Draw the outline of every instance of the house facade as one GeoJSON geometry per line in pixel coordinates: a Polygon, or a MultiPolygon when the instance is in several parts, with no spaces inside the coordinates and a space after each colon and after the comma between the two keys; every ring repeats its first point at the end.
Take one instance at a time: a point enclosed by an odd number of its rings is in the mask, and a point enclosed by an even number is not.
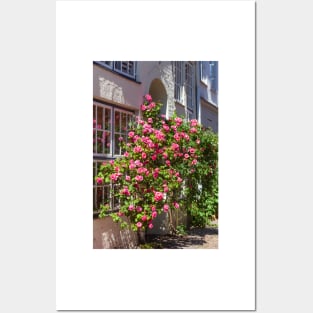
{"type": "MultiPolygon", "coordinates": [[[[140,114],[140,108],[145,94],[150,94],[155,102],[163,103],[161,113],[169,117],[174,113],[187,119],[197,119],[203,126],[212,128],[214,132],[218,132],[218,61],[213,61],[93,61],[93,177],[95,177],[98,169],[102,162],[106,162],[122,155],[119,143],[121,138],[127,139],[127,133],[130,121],[140,114]]],[[[110,190],[115,187],[109,185],[97,186],[93,178],[94,248],[105,248],[124,247],[131,248],[135,243],[136,239],[130,231],[120,229],[108,218],[100,219],[96,216],[101,203],[109,200],[112,208],[116,205],[114,198],[110,198],[110,190]]],[[[152,230],[162,234],[167,232],[165,219],[160,216],[158,225],[152,230]]]]}

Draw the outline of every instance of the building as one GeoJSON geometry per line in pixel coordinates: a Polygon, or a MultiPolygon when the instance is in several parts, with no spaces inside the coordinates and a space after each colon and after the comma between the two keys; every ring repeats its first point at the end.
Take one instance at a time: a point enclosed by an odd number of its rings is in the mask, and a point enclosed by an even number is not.
{"type": "MultiPolygon", "coordinates": [[[[204,127],[211,127],[216,133],[218,129],[218,61],[212,61],[117,61],[93,61],[93,68],[93,176],[96,175],[98,166],[103,162],[121,156],[121,150],[119,146],[119,137],[127,137],[128,124],[136,115],[140,115],[140,108],[145,94],[150,93],[154,101],[163,103],[162,113],[169,117],[176,111],[177,115],[183,116],[187,119],[197,119],[204,127]]],[[[100,221],[94,218],[94,247],[104,247],[105,235],[103,231],[106,227],[112,230],[111,238],[117,238],[113,231],[119,232],[115,225],[110,227],[109,221],[100,221]]],[[[103,199],[108,198],[111,186],[98,186],[93,182],[94,194],[93,203],[95,213],[103,199]]],[[[159,230],[166,232],[166,228],[160,225],[159,230]]],[[[113,208],[115,199],[110,199],[113,208]]]]}

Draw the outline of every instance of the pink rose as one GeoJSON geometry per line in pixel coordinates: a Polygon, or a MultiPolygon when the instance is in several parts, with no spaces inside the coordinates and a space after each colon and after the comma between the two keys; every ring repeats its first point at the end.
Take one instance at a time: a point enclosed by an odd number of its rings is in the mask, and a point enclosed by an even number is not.
{"type": "Polygon", "coordinates": [[[197,164],[197,160],[195,159],[190,163],[193,165],[197,164]]]}
{"type": "Polygon", "coordinates": [[[128,137],[132,138],[133,136],[134,138],[135,133],[132,131],[128,133],[128,137]]]}
{"type": "Polygon", "coordinates": [[[153,224],[151,223],[150,222],[148,226],[150,230],[151,229],[153,228],[153,224]]]}
{"type": "Polygon", "coordinates": [[[143,176],[139,175],[138,174],[135,178],[136,182],[137,180],[138,182],[143,180],[143,176]]]}
{"type": "Polygon", "coordinates": [[[141,105],[141,110],[144,111],[148,108],[144,105],[141,105]]]}
{"type": "Polygon", "coordinates": [[[150,94],[146,94],[145,97],[145,98],[147,101],[151,101],[152,100],[152,96],[150,94]]]}
{"type": "Polygon", "coordinates": [[[127,175],[126,175],[125,179],[126,181],[130,181],[131,179],[131,177],[127,175]]]}
{"type": "Polygon", "coordinates": [[[116,181],[117,181],[117,180],[119,176],[118,174],[111,174],[110,177],[111,180],[116,181]]]}
{"type": "Polygon", "coordinates": [[[188,154],[184,154],[184,158],[187,159],[189,158],[189,155],[188,154]]]}
{"type": "Polygon", "coordinates": [[[155,201],[159,201],[163,200],[163,194],[160,192],[155,192],[154,199],[155,201]]]}
{"type": "Polygon", "coordinates": [[[148,118],[148,123],[152,124],[153,123],[153,119],[152,118],[148,118]]]}
{"type": "Polygon", "coordinates": [[[136,208],[137,212],[141,212],[143,210],[142,207],[139,206],[136,208]]]}
{"type": "Polygon", "coordinates": [[[163,209],[164,212],[168,212],[169,208],[169,205],[168,204],[164,204],[163,209]]]}
{"type": "Polygon", "coordinates": [[[103,182],[103,178],[101,177],[97,177],[96,180],[97,185],[98,184],[102,184],[103,182]]]}
{"type": "Polygon", "coordinates": [[[156,218],[157,214],[156,210],[155,212],[154,210],[152,213],[152,218],[156,218]]]}
{"type": "Polygon", "coordinates": [[[147,220],[147,216],[145,215],[143,215],[141,219],[143,220],[141,221],[146,221],[147,220]]]}
{"type": "Polygon", "coordinates": [[[136,225],[139,229],[140,228],[142,227],[142,223],[141,222],[137,222],[136,225]]]}
{"type": "Polygon", "coordinates": [[[153,206],[151,206],[151,210],[154,211],[156,210],[156,208],[153,204],[153,206]]]}
{"type": "Polygon", "coordinates": [[[134,205],[129,205],[128,210],[130,211],[134,210],[134,205]]]}
{"type": "Polygon", "coordinates": [[[196,119],[192,119],[190,122],[190,124],[193,128],[194,127],[198,125],[198,121],[196,119]]]}
{"type": "Polygon", "coordinates": [[[149,109],[153,109],[156,105],[155,102],[151,102],[149,106],[149,109]]]}
{"type": "Polygon", "coordinates": [[[174,206],[177,210],[179,208],[179,204],[176,202],[174,202],[174,206]]]}
{"type": "Polygon", "coordinates": [[[142,153],[142,158],[145,159],[146,159],[147,156],[145,152],[142,153]]]}

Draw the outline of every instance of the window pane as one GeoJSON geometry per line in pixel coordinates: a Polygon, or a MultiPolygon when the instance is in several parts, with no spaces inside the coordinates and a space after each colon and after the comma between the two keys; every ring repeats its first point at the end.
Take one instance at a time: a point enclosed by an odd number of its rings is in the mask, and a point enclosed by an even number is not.
{"type": "Polygon", "coordinates": [[[97,129],[103,129],[103,125],[104,127],[103,123],[104,119],[103,118],[103,108],[99,106],[97,108],[97,129]]]}
{"type": "Polygon", "coordinates": [[[103,131],[99,131],[98,129],[97,134],[97,149],[96,153],[103,153],[104,143],[103,135],[104,133],[103,131]]]}
{"type": "Polygon", "coordinates": [[[96,136],[96,130],[93,130],[93,153],[94,153],[98,152],[96,151],[97,147],[96,136]]]}
{"type": "Polygon", "coordinates": [[[105,132],[103,133],[104,145],[104,153],[106,154],[110,154],[111,148],[110,150],[111,140],[111,133],[109,132],[105,132]]]}
{"type": "Polygon", "coordinates": [[[130,75],[134,76],[134,72],[135,74],[134,69],[135,67],[134,62],[130,61],[128,62],[129,68],[128,70],[130,75]]]}
{"type": "Polygon", "coordinates": [[[122,132],[126,132],[127,130],[127,122],[126,113],[121,113],[121,122],[122,132]]]}
{"type": "Polygon", "coordinates": [[[114,120],[115,126],[115,131],[120,132],[120,113],[119,111],[115,111],[114,117],[115,116],[114,120]]]}
{"type": "Polygon", "coordinates": [[[121,154],[120,149],[120,143],[119,139],[120,135],[119,134],[115,134],[115,141],[114,143],[115,147],[114,152],[115,155],[119,155],[121,154]]]}
{"type": "Polygon", "coordinates": [[[114,67],[115,65],[115,69],[117,70],[121,70],[121,62],[117,62],[116,60],[114,67]]]}
{"type": "Polygon", "coordinates": [[[111,130],[111,109],[109,109],[105,108],[104,123],[104,129],[107,130],[111,130]]]}

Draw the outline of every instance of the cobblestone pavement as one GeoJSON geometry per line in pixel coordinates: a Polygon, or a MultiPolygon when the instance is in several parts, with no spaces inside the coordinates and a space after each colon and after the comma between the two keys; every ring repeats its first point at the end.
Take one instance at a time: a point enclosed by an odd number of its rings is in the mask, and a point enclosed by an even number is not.
{"type": "Polygon", "coordinates": [[[147,239],[147,243],[152,244],[155,248],[164,249],[218,249],[218,227],[214,227],[198,228],[194,228],[188,231],[186,235],[150,235],[147,239]]]}

